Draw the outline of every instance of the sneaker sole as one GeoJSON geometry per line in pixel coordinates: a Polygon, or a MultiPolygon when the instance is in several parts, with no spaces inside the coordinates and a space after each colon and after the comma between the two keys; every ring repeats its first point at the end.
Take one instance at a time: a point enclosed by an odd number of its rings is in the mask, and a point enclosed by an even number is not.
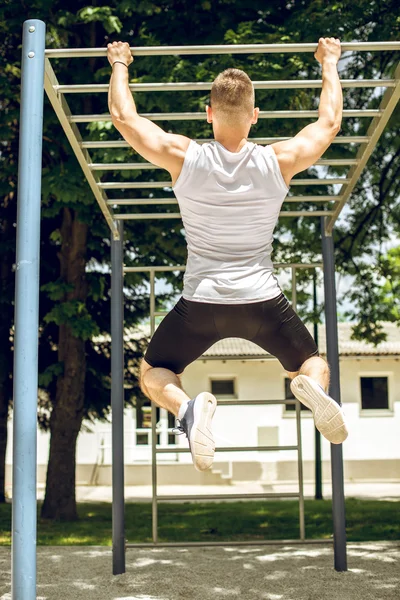
{"type": "Polygon", "coordinates": [[[211,428],[211,424],[216,408],[217,402],[215,397],[211,393],[203,392],[196,397],[196,401],[194,405],[194,419],[192,428],[190,434],[190,446],[194,467],[199,471],[204,471],[210,468],[213,464],[215,451],[215,444],[211,428]]]}
{"type": "Polygon", "coordinates": [[[316,427],[325,438],[333,444],[341,444],[348,437],[348,433],[343,410],[337,402],[324,393],[317,383],[313,381],[309,376],[299,375],[292,380],[290,387],[295,397],[312,411],[316,427]]]}

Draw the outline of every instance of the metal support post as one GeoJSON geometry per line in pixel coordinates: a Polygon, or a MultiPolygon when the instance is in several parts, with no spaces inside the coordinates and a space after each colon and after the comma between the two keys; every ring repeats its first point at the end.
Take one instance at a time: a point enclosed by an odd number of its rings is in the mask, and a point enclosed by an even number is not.
{"type": "MultiPolygon", "coordinates": [[[[340,404],[340,388],[339,355],[337,319],[334,253],[333,239],[331,235],[326,235],[326,222],[323,217],[321,221],[322,235],[322,250],[324,269],[325,313],[327,348],[327,358],[331,371],[330,396],[340,404]]],[[[331,444],[332,493],[334,541],[334,566],[337,571],[347,571],[346,540],[344,482],[342,445],[331,444]]]]}
{"type": "Polygon", "coordinates": [[[294,311],[297,311],[297,282],[296,267],[292,265],[291,269],[292,277],[292,307],[294,311]]]}
{"type": "Polygon", "coordinates": [[[13,460],[12,521],[12,600],[36,600],[36,560],[37,504],[36,494],[38,361],[39,277],[41,182],[42,159],[43,112],[44,78],[45,24],[38,20],[26,20],[23,26],[20,123],[16,257],[15,325],[14,350],[13,460]]]}
{"type": "Polygon", "coordinates": [[[111,239],[111,378],[112,431],[112,527],[113,549],[113,575],[125,573],[125,517],[124,494],[124,342],[123,338],[124,326],[123,285],[123,224],[120,220],[117,225],[120,239],[111,239]]]}
{"type": "MultiPolygon", "coordinates": [[[[315,426],[315,499],[323,499],[322,488],[322,460],[321,437],[319,430],[315,426]]],[[[313,274],[313,300],[314,322],[313,326],[314,332],[314,339],[317,346],[319,345],[317,313],[318,302],[317,301],[317,273],[315,268],[313,274]]]]}
{"type": "MultiPolygon", "coordinates": [[[[151,430],[152,428],[151,443],[152,469],[152,537],[155,544],[158,542],[158,527],[157,484],[157,407],[153,401],[151,404],[151,430]]],[[[154,334],[156,325],[155,320],[155,270],[151,269],[150,272],[150,323],[151,337],[154,334]]]]}
{"type": "Polygon", "coordinates": [[[304,483],[303,466],[302,447],[301,424],[301,405],[299,401],[297,401],[295,406],[296,410],[296,423],[298,455],[297,457],[298,461],[298,469],[299,491],[299,524],[300,540],[305,540],[305,518],[304,495],[304,483]]]}
{"type": "MultiPolygon", "coordinates": [[[[302,449],[301,426],[301,406],[299,401],[296,401],[295,409],[296,411],[296,424],[297,438],[298,458],[297,456],[298,468],[299,494],[299,519],[300,539],[305,541],[305,519],[304,496],[304,487],[303,466],[302,449]]],[[[297,279],[296,266],[291,266],[292,284],[292,307],[294,311],[297,311],[297,279]]]]}

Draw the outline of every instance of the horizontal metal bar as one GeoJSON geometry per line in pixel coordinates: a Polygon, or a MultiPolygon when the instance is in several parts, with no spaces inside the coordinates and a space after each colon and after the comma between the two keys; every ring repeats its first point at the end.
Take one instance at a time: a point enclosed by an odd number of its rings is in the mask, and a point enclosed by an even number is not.
{"type": "Polygon", "coordinates": [[[328,216],[333,214],[333,211],[325,210],[319,211],[321,210],[306,210],[292,211],[284,210],[279,213],[280,218],[285,217],[315,217],[328,216]]]}
{"type": "Polygon", "coordinates": [[[150,272],[160,273],[164,272],[185,271],[187,266],[179,265],[174,266],[170,265],[166,265],[164,266],[157,266],[141,267],[143,266],[134,267],[124,266],[123,268],[124,272],[138,273],[141,272],[152,273],[150,272]]]}
{"type": "MultiPolygon", "coordinates": [[[[133,163],[91,163],[87,166],[92,170],[110,171],[135,170],[162,169],[162,167],[146,162],[137,162],[133,163]]],[[[314,165],[329,166],[336,166],[357,165],[358,159],[346,158],[344,159],[320,159],[315,162],[314,165]]]]}
{"type": "MultiPolygon", "coordinates": [[[[115,140],[105,141],[85,141],[81,143],[81,147],[89,149],[124,148],[130,147],[130,144],[124,140],[115,140]]],[[[370,137],[366,136],[338,136],[330,143],[337,144],[368,143],[370,137]]],[[[270,144],[291,139],[290,137],[261,137],[259,138],[249,138],[248,141],[262,145],[270,144]]],[[[195,139],[195,141],[201,144],[213,141],[212,137],[205,139],[195,139]]]]}
{"type": "MultiPolygon", "coordinates": [[[[102,182],[97,185],[102,189],[153,189],[172,188],[172,182],[168,181],[147,182],[102,182]]],[[[345,184],[350,180],[344,178],[312,178],[308,179],[292,179],[289,186],[300,185],[322,185],[345,184]]]]}
{"type": "Polygon", "coordinates": [[[242,399],[218,399],[218,407],[225,406],[241,406],[264,405],[296,405],[299,401],[295,399],[267,399],[269,400],[261,399],[250,400],[242,399]]]}
{"type": "Polygon", "coordinates": [[[136,213],[138,214],[132,213],[123,214],[115,215],[115,219],[120,220],[145,220],[166,219],[181,219],[181,213],[136,213]]]}
{"type": "Polygon", "coordinates": [[[341,158],[337,159],[329,158],[325,159],[323,158],[318,160],[313,164],[315,165],[328,166],[339,166],[354,165],[358,163],[358,159],[354,158],[341,158]]]}
{"type": "MultiPolygon", "coordinates": [[[[206,120],[206,111],[200,112],[149,113],[142,113],[139,115],[152,121],[179,121],[202,120],[206,120]]],[[[318,110],[284,110],[280,111],[259,111],[259,119],[286,119],[291,118],[295,119],[302,118],[312,119],[318,118],[318,110]]],[[[349,109],[342,112],[343,118],[355,118],[353,117],[364,118],[378,117],[384,112],[377,109],[349,109]]],[[[94,115],[74,115],[70,117],[70,121],[76,123],[105,122],[110,122],[112,117],[108,114],[94,115]]]]}
{"type": "Polygon", "coordinates": [[[156,182],[149,182],[143,181],[145,182],[104,182],[100,184],[100,187],[104,189],[147,189],[172,188],[172,182],[168,181],[156,182]]]}
{"type": "Polygon", "coordinates": [[[101,170],[102,171],[106,171],[113,170],[111,171],[132,170],[139,170],[162,169],[160,167],[148,162],[137,162],[133,163],[91,163],[87,165],[93,171],[101,170]]]}
{"type": "Polygon", "coordinates": [[[152,198],[140,199],[122,199],[110,200],[107,202],[111,205],[122,205],[120,206],[127,205],[135,206],[148,205],[157,205],[178,204],[177,200],[174,196],[170,198],[160,198],[156,199],[152,198]]]}
{"type": "MultiPolygon", "coordinates": [[[[266,352],[263,354],[257,354],[249,356],[250,355],[237,355],[233,356],[223,355],[205,355],[201,356],[198,360],[207,361],[221,361],[225,362],[236,361],[244,362],[253,361],[258,361],[273,360],[277,361],[278,359],[271,355],[266,352]]],[[[323,355],[323,353],[320,354],[323,355]]]]}
{"type": "Polygon", "coordinates": [[[306,196],[296,195],[294,196],[289,196],[284,199],[284,204],[289,203],[297,203],[302,202],[307,203],[307,202],[311,203],[324,202],[337,202],[341,200],[339,196],[332,195],[310,196],[306,196]]]}
{"type": "Polygon", "coordinates": [[[200,542],[163,542],[155,544],[156,543],[138,543],[126,544],[125,548],[166,548],[173,547],[177,548],[196,547],[247,547],[264,546],[297,545],[333,545],[333,539],[296,539],[294,540],[262,540],[236,541],[200,542]]]}
{"type": "MultiPolygon", "coordinates": [[[[129,89],[135,93],[142,92],[148,92],[207,91],[211,90],[212,82],[157,82],[153,83],[137,83],[129,84],[129,89]]],[[[253,81],[253,86],[255,90],[279,89],[318,89],[322,88],[322,80],[285,80],[253,81]]],[[[104,84],[68,84],[55,86],[54,90],[61,94],[72,93],[107,93],[109,89],[109,83],[104,84]]],[[[395,81],[391,79],[340,79],[341,88],[372,88],[383,87],[387,88],[395,86],[395,81]]]]}
{"type": "Polygon", "coordinates": [[[299,493],[291,493],[260,493],[238,494],[215,494],[193,495],[167,495],[157,496],[157,501],[178,501],[182,500],[186,501],[209,500],[219,500],[242,499],[263,499],[272,498],[276,499],[283,498],[299,498],[299,493]]]}
{"type": "MultiPolygon", "coordinates": [[[[140,220],[173,219],[181,219],[181,213],[127,213],[125,214],[118,214],[114,215],[115,220],[140,220]]],[[[324,211],[313,210],[291,211],[285,210],[280,212],[280,217],[313,217],[330,216],[334,214],[334,211],[322,210],[324,211]]]]}
{"type": "MultiPolygon", "coordinates": [[[[108,200],[107,203],[112,206],[142,206],[178,204],[177,198],[173,197],[168,198],[158,198],[122,199],[108,200]]],[[[332,195],[330,196],[287,196],[284,203],[294,203],[305,202],[303,203],[312,202],[339,202],[341,197],[332,195]]]]}
{"type": "MultiPolygon", "coordinates": [[[[156,266],[141,266],[133,267],[125,266],[123,270],[126,272],[156,272],[154,273],[181,271],[185,271],[187,266],[181,265],[176,265],[174,266],[170,265],[160,266],[156,266]]],[[[273,263],[274,268],[289,268],[293,267],[297,269],[299,268],[303,268],[307,269],[312,268],[323,268],[323,263],[317,262],[313,263],[273,263]]]]}
{"type": "MultiPolygon", "coordinates": [[[[343,144],[362,143],[366,143],[370,140],[368,136],[336,136],[331,142],[331,144],[343,144]]],[[[262,137],[248,138],[248,141],[262,145],[272,144],[281,141],[285,141],[291,139],[291,137],[281,137],[262,137]]],[[[210,142],[215,140],[211,138],[198,138],[193,140],[201,144],[210,142]]]]}
{"type": "MultiPolygon", "coordinates": [[[[131,52],[136,56],[178,56],[187,55],[242,54],[292,53],[303,52],[308,53],[315,52],[317,48],[317,43],[294,43],[292,44],[257,44],[203,45],[181,46],[157,46],[131,47],[131,52]]],[[[107,53],[107,48],[68,48],[64,49],[46,49],[45,54],[47,58],[79,58],[106,57],[107,53]]],[[[391,42],[345,42],[341,44],[341,48],[342,52],[350,51],[352,52],[375,51],[392,51],[400,49],[400,42],[395,41],[391,42]]]]}
{"type": "MultiPolygon", "coordinates": [[[[257,447],[251,446],[247,446],[239,447],[241,446],[223,447],[217,447],[215,452],[223,452],[221,453],[229,452],[267,452],[290,451],[297,451],[299,446],[291,446],[261,446],[257,447]]],[[[181,454],[190,452],[190,448],[162,448],[156,447],[156,454],[169,454],[174,453],[181,454]]]]}

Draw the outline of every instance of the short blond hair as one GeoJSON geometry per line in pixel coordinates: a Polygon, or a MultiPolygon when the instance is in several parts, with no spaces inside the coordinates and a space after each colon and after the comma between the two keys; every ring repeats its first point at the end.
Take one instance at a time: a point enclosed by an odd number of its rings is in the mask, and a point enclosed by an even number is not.
{"type": "Polygon", "coordinates": [[[212,85],[210,96],[210,105],[220,119],[230,123],[244,120],[252,117],[255,99],[254,88],[251,80],[245,72],[239,69],[233,68],[229,68],[220,73],[214,81],[212,85]]]}

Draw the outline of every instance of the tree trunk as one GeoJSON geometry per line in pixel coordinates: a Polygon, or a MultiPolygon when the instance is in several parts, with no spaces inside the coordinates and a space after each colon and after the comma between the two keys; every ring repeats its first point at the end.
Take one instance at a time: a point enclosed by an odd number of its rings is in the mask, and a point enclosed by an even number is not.
{"type": "MultiPolygon", "coordinates": [[[[76,442],[81,427],[83,415],[86,365],[85,341],[73,335],[69,324],[59,325],[58,358],[63,365],[63,374],[58,378],[54,405],[50,420],[50,448],[45,497],[41,515],[44,518],[66,520],[78,519],[75,494],[76,442]]],[[[79,222],[75,211],[65,208],[61,230],[62,243],[60,256],[61,278],[74,286],[74,290],[67,294],[65,300],[79,300],[86,303],[87,289],[85,276],[86,256],[87,225],[79,222]]]]}

